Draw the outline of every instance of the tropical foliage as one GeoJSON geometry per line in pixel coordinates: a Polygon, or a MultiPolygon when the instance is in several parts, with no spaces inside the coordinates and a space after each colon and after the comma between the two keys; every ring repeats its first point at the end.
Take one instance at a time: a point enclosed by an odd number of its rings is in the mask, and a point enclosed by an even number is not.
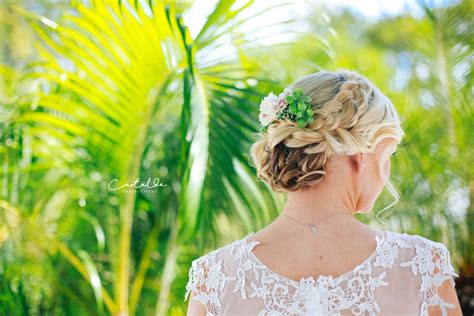
{"type": "Polygon", "coordinates": [[[391,99],[399,111],[406,134],[391,170],[402,199],[392,211],[376,212],[391,202],[389,193],[384,192],[371,215],[359,219],[389,229],[419,234],[447,243],[461,277],[456,285],[466,313],[471,308],[474,258],[474,165],[469,158],[473,156],[472,57],[472,4],[466,1],[445,7],[434,7],[420,2],[418,18],[408,14],[369,23],[349,11],[333,14],[317,7],[304,21],[309,30],[294,32],[302,22],[299,17],[277,21],[269,15],[292,4],[262,8],[252,1],[219,1],[204,15],[193,2],[109,0],[71,3],[53,19],[25,5],[2,5],[2,14],[3,38],[10,36],[0,69],[0,145],[0,315],[181,315],[185,313],[184,293],[190,261],[206,251],[261,228],[274,219],[284,200],[255,178],[255,171],[247,152],[259,128],[258,103],[271,91],[279,91],[297,77],[322,69],[353,68],[374,81],[391,99]],[[29,34],[32,50],[16,60],[12,37],[19,34],[29,34]],[[193,14],[203,18],[201,25],[191,24],[193,14]],[[282,33],[294,36],[283,39],[282,33]]]}

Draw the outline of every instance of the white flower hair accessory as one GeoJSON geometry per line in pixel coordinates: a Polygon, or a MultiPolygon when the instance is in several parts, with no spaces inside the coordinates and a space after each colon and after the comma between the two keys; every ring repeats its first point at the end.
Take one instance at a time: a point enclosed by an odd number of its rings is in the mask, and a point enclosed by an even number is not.
{"type": "Polygon", "coordinates": [[[260,108],[259,120],[262,126],[260,132],[266,132],[270,124],[278,120],[281,120],[285,118],[298,123],[298,127],[303,128],[314,121],[313,112],[311,105],[311,97],[304,95],[303,91],[300,87],[292,91],[285,87],[284,91],[277,96],[271,92],[261,101],[260,108]]]}

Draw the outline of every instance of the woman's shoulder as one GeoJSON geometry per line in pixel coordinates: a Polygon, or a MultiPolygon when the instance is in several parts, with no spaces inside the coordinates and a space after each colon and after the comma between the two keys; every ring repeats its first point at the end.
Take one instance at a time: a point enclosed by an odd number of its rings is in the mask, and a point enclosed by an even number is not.
{"type": "Polygon", "coordinates": [[[415,234],[403,233],[396,232],[392,231],[385,231],[387,235],[387,240],[391,242],[401,248],[405,248],[426,249],[430,249],[437,252],[449,252],[448,248],[444,243],[435,241],[423,236],[415,234]]]}
{"type": "Polygon", "coordinates": [[[246,242],[246,238],[252,233],[248,233],[246,236],[239,239],[235,239],[234,241],[228,242],[221,246],[214,249],[208,251],[199,256],[193,260],[191,265],[194,265],[205,262],[219,262],[226,259],[228,257],[234,257],[230,255],[237,253],[240,248],[243,248],[246,242]]]}
{"type": "Polygon", "coordinates": [[[401,233],[390,231],[386,231],[386,240],[389,244],[389,248],[393,248],[390,253],[397,255],[404,250],[408,255],[408,257],[405,256],[406,261],[400,263],[400,266],[405,267],[410,267],[415,275],[450,275],[457,276],[451,263],[450,252],[445,244],[441,242],[435,241],[423,236],[415,234],[401,233]]]}
{"type": "Polygon", "coordinates": [[[218,293],[228,281],[235,280],[235,273],[229,273],[229,271],[235,269],[238,265],[237,259],[244,254],[243,250],[247,247],[246,239],[247,236],[233,241],[205,253],[193,260],[189,269],[188,276],[188,281],[186,286],[185,301],[191,292],[197,293],[195,299],[206,305],[216,301],[218,297],[218,293]]]}
{"type": "MultiPolygon", "coordinates": [[[[443,263],[450,264],[450,253],[447,247],[444,243],[432,240],[426,237],[416,234],[402,233],[386,230],[379,236],[377,236],[377,253],[383,257],[385,252],[395,255],[397,255],[404,249],[409,250],[417,259],[431,259],[431,261],[441,260],[443,263]]],[[[196,267],[204,264],[205,266],[216,265],[222,265],[223,261],[235,260],[249,252],[260,242],[256,240],[251,241],[246,239],[255,233],[250,232],[241,238],[225,244],[219,247],[209,251],[192,260],[191,267],[196,267]]]]}

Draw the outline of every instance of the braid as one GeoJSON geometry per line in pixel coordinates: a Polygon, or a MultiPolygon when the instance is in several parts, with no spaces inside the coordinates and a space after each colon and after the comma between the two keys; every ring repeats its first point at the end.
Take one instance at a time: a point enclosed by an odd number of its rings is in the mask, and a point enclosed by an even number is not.
{"type": "MultiPolygon", "coordinates": [[[[276,140],[281,142],[283,139],[286,146],[292,148],[299,148],[304,146],[308,146],[303,153],[312,154],[326,152],[327,159],[335,153],[344,152],[346,148],[357,148],[357,150],[362,152],[366,151],[368,145],[366,141],[355,133],[351,133],[351,129],[357,124],[359,117],[367,111],[368,107],[368,100],[367,95],[370,91],[370,84],[358,76],[354,79],[353,73],[346,73],[349,79],[344,81],[335,95],[332,99],[323,103],[321,107],[313,109],[315,117],[315,121],[307,126],[306,130],[288,128],[286,136],[292,135],[288,138],[286,137],[276,140]],[[350,146],[344,146],[345,143],[350,146]]],[[[281,134],[282,138],[284,133],[281,134]]]]}

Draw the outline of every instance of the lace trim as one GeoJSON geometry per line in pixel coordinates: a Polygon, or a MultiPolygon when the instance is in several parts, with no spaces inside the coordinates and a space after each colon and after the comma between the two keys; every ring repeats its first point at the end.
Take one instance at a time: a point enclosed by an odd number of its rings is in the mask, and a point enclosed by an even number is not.
{"type": "MultiPolygon", "coordinates": [[[[381,238],[378,236],[375,237],[376,241],[376,250],[372,253],[361,263],[357,266],[349,271],[335,278],[337,279],[341,279],[353,273],[364,266],[368,264],[369,261],[372,261],[379,251],[379,248],[384,244],[383,240],[388,237],[386,231],[381,238]]],[[[280,275],[272,270],[262,262],[260,260],[253,252],[253,248],[260,243],[260,241],[254,240],[247,248],[249,255],[252,259],[262,266],[271,273],[277,275],[281,279],[286,279],[287,282],[297,287],[300,281],[296,281],[281,275],[280,275]]],[[[251,232],[244,238],[244,242],[248,245],[248,238],[255,233],[251,232]]],[[[326,275],[320,275],[319,278],[324,278],[326,275]]],[[[326,277],[334,278],[333,276],[327,275],[326,277]]],[[[314,279],[311,277],[306,277],[305,279],[314,279]]]]}
{"type": "Polygon", "coordinates": [[[222,260],[217,260],[217,254],[223,247],[193,261],[189,273],[189,280],[186,288],[185,301],[191,291],[197,294],[193,298],[206,306],[208,316],[218,315],[221,306],[220,295],[228,282],[234,280],[232,293],[239,293],[243,299],[259,297],[264,301],[264,309],[257,315],[306,315],[323,314],[340,315],[341,311],[348,309],[355,315],[375,315],[381,310],[374,297],[375,288],[389,285],[384,280],[386,274],[385,270],[393,267],[401,249],[415,248],[415,256],[410,260],[396,265],[409,268],[415,276],[420,275],[422,281],[420,291],[424,292],[420,315],[425,316],[430,306],[439,305],[444,316],[447,308],[451,308],[456,306],[446,302],[437,293],[438,288],[444,281],[449,280],[454,284],[453,276],[457,276],[451,264],[449,251],[444,245],[416,235],[400,234],[387,231],[381,238],[376,237],[377,246],[373,254],[354,269],[337,277],[320,275],[316,280],[312,277],[303,278],[298,282],[275,273],[260,261],[252,251],[259,241],[248,241],[248,237],[255,233],[250,232],[247,236],[228,245],[231,255],[238,264],[235,276],[227,276],[222,270],[222,260]],[[382,267],[384,270],[376,276],[373,276],[373,267],[382,267]],[[422,243],[413,243],[417,239],[422,243]]]}
{"type": "Polygon", "coordinates": [[[452,276],[458,277],[451,263],[449,251],[444,244],[435,242],[419,236],[413,236],[422,241],[421,245],[415,244],[416,255],[409,261],[399,264],[403,267],[410,267],[414,275],[421,275],[421,290],[424,294],[423,302],[421,307],[420,316],[428,316],[428,310],[430,306],[439,306],[443,316],[447,315],[447,308],[455,308],[455,305],[444,301],[437,292],[442,283],[448,280],[454,288],[455,284],[452,276]]]}
{"type": "Polygon", "coordinates": [[[340,315],[341,310],[350,309],[354,315],[374,315],[381,310],[374,297],[374,291],[377,287],[389,285],[383,280],[385,276],[385,271],[376,276],[372,276],[372,266],[371,262],[378,252],[389,233],[385,232],[382,238],[376,237],[377,246],[375,251],[363,262],[353,269],[335,278],[329,275],[320,275],[316,280],[312,277],[303,278],[298,282],[278,274],[270,269],[259,260],[251,250],[261,242],[255,240],[248,243],[248,238],[253,232],[244,238],[242,243],[234,244],[232,248],[232,253],[239,264],[239,270],[237,274],[237,283],[243,298],[247,298],[244,291],[246,280],[253,272],[258,283],[250,282],[251,290],[249,297],[259,297],[263,299],[265,308],[260,312],[258,316],[279,314],[288,315],[340,315]]]}
{"type": "Polygon", "coordinates": [[[236,279],[236,277],[232,277],[226,276],[222,269],[222,260],[217,261],[217,254],[219,249],[211,252],[192,261],[191,267],[189,271],[189,279],[186,287],[186,291],[184,300],[185,302],[192,291],[196,294],[192,299],[201,302],[206,308],[208,316],[218,315],[219,308],[221,307],[220,294],[224,288],[227,281],[236,279]]]}

